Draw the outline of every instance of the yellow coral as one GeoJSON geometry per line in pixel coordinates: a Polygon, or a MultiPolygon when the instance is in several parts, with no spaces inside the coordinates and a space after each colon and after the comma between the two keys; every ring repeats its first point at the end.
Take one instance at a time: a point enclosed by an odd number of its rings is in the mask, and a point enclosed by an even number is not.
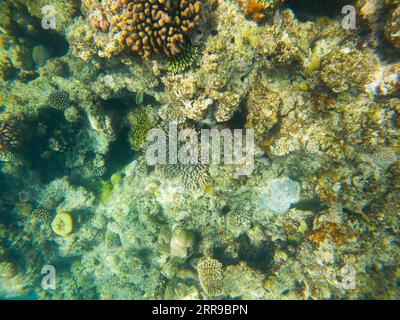
{"type": "Polygon", "coordinates": [[[61,236],[64,237],[68,235],[72,232],[73,228],[73,223],[71,215],[69,213],[59,212],[55,218],[54,219],[51,225],[53,230],[56,234],[61,236]]]}

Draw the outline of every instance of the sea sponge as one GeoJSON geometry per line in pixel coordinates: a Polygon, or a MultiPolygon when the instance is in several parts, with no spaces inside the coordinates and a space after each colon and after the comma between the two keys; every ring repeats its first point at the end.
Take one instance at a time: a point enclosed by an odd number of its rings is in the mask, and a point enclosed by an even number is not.
{"type": "Polygon", "coordinates": [[[221,293],[222,286],[223,282],[222,283],[223,278],[222,265],[219,261],[211,258],[205,258],[200,261],[197,266],[198,273],[201,286],[207,295],[217,295],[221,293]]]}
{"type": "Polygon", "coordinates": [[[176,55],[184,49],[190,34],[200,20],[201,5],[199,1],[195,0],[168,1],[164,0],[119,0],[121,1],[107,0],[100,1],[94,0],[86,0],[82,2],[83,10],[88,17],[92,28],[100,32],[112,34],[111,38],[118,38],[119,41],[139,55],[147,59],[153,55],[164,54],[168,56],[176,55]]]}
{"type": "Polygon", "coordinates": [[[193,247],[195,242],[195,237],[193,233],[185,230],[180,229],[176,229],[173,233],[173,234],[170,241],[170,250],[171,256],[173,256],[181,258],[185,258],[189,255],[190,251],[193,247]]]}
{"type": "Polygon", "coordinates": [[[60,236],[65,237],[71,233],[73,229],[73,221],[71,215],[68,213],[62,212],[58,212],[51,225],[52,229],[56,234],[60,236]]]}
{"type": "Polygon", "coordinates": [[[291,204],[299,201],[300,186],[297,182],[290,179],[290,178],[285,177],[271,180],[268,185],[266,192],[262,191],[260,196],[259,207],[260,209],[264,209],[268,208],[273,211],[278,213],[282,213],[286,211],[290,208],[291,204]]]}
{"type": "Polygon", "coordinates": [[[18,124],[16,120],[9,118],[2,119],[0,119],[0,151],[12,151],[18,148],[21,144],[21,136],[18,124]]]}
{"type": "Polygon", "coordinates": [[[70,106],[71,102],[67,93],[61,90],[57,89],[50,92],[50,93],[47,100],[48,104],[53,108],[60,110],[64,110],[70,106]]]}

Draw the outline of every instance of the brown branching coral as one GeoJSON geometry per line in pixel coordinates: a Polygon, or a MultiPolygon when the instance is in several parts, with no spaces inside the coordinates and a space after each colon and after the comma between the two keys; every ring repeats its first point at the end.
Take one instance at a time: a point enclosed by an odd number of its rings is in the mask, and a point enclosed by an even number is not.
{"type": "Polygon", "coordinates": [[[200,21],[201,6],[199,1],[195,0],[183,0],[179,1],[161,0],[105,0],[100,2],[95,0],[85,0],[83,3],[83,11],[87,13],[92,27],[99,32],[115,34],[122,45],[130,48],[134,52],[147,59],[154,55],[163,54],[167,56],[172,56],[178,54],[184,49],[187,42],[187,38],[190,33],[200,21]]]}

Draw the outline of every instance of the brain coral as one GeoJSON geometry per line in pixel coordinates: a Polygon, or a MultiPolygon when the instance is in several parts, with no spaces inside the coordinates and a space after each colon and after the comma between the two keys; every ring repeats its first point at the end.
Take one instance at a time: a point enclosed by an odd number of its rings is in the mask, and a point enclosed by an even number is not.
{"type": "Polygon", "coordinates": [[[184,49],[187,42],[187,38],[190,33],[200,21],[201,6],[199,1],[193,0],[182,0],[178,1],[162,0],[104,0],[100,2],[96,0],[84,0],[83,5],[84,11],[86,11],[92,27],[96,30],[105,33],[118,34],[120,41],[134,52],[147,59],[153,55],[164,54],[167,56],[172,56],[179,53],[184,49]]]}

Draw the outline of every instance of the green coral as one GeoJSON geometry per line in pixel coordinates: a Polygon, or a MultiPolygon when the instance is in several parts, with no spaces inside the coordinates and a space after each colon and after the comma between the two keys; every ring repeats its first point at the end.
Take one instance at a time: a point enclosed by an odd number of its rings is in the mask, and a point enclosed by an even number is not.
{"type": "Polygon", "coordinates": [[[171,57],[167,60],[166,65],[168,71],[174,74],[180,73],[184,71],[193,65],[198,56],[198,51],[197,47],[193,46],[187,46],[180,54],[171,57]]]}

